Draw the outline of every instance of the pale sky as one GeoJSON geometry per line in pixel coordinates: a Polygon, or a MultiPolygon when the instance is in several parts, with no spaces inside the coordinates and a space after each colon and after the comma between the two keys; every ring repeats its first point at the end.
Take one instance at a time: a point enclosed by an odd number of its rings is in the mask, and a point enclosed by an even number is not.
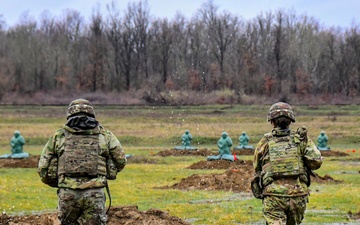
{"type": "MultiPolygon", "coordinates": [[[[275,11],[279,9],[287,10],[294,9],[297,15],[305,14],[315,18],[323,25],[328,26],[339,26],[344,28],[348,27],[353,23],[360,25],[360,0],[213,0],[215,5],[219,6],[220,13],[225,10],[241,17],[246,20],[253,19],[262,12],[275,11]]],[[[106,10],[106,5],[111,3],[113,0],[0,0],[0,14],[5,21],[8,27],[12,26],[18,22],[22,14],[26,11],[33,19],[38,20],[44,11],[48,11],[55,16],[61,16],[65,9],[71,9],[79,11],[86,21],[88,21],[96,5],[99,4],[104,13],[106,10]]],[[[155,17],[172,19],[178,11],[185,15],[189,20],[206,0],[148,0],[151,15],[155,17]]],[[[126,9],[129,0],[114,0],[120,10],[126,9]]]]}

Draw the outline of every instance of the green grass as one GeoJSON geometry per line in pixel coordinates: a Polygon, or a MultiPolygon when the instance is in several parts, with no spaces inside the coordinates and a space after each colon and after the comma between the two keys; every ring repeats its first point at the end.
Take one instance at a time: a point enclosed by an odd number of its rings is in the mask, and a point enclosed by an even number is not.
{"type": "MultiPolygon", "coordinates": [[[[262,221],[261,211],[262,207],[261,202],[248,194],[219,191],[161,189],[157,188],[176,183],[192,174],[221,173],[225,170],[189,170],[184,168],[207,157],[161,157],[153,155],[162,150],[168,149],[180,144],[180,138],[185,129],[189,129],[194,138],[193,145],[202,148],[216,149],[216,143],[223,131],[227,131],[236,146],[241,132],[245,130],[250,137],[250,144],[255,145],[265,133],[270,131],[271,127],[266,121],[266,116],[269,106],[235,106],[210,105],[208,106],[162,107],[118,106],[95,106],[97,117],[103,126],[111,130],[120,140],[126,153],[144,157],[149,157],[156,160],[156,164],[128,164],[117,180],[109,182],[113,205],[137,205],[141,211],[156,208],[167,211],[172,215],[188,220],[193,224],[248,224],[262,221]]],[[[360,161],[345,161],[360,158],[359,138],[360,132],[359,122],[360,106],[320,106],[316,108],[305,106],[295,106],[297,121],[292,127],[304,125],[308,127],[310,137],[315,141],[321,130],[325,130],[330,139],[329,146],[334,150],[349,153],[348,157],[327,157],[322,167],[316,172],[321,176],[328,175],[337,180],[341,180],[341,183],[320,184],[314,182],[311,187],[310,199],[303,224],[348,223],[347,215],[349,211],[355,213],[360,211],[359,197],[360,187],[359,173],[360,169],[360,161]]],[[[46,141],[65,121],[66,106],[24,106],[20,107],[4,106],[0,108],[2,119],[0,126],[0,154],[10,153],[9,143],[14,131],[19,130],[26,140],[25,151],[35,155],[39,155],[46,141]]],[[[1,168],[0,173],[0,211],[5,211],[11,214],[28,213],[43,211],[55,211],[57,203],[56,190],[41,183],[35,169],[9,169],[1,168]]],[[[242,156],[246,160],[251,160],[253,156],[242,156]]]]}

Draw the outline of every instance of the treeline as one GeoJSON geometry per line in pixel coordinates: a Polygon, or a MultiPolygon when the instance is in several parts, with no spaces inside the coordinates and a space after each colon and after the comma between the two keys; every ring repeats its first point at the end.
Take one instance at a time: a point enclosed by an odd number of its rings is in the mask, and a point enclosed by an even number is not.
{"type": "Polygon", "coordinates": [[[245,20],[239,15],[234,15],[226,11],[220,12],[215,4],[210,0],[205,2],[191,18],[186,18],[180,13],[170,20],[165,18],[154,18],[146,1],[130,2],[125,10],[114,3],[106,6],[107,14],[101,14],[99,8],[95,8],[88,25],[78,11],[68,10],[59,18],[45,12],[41,15],[41,19],[37,21],[25,15],[19,23],[8,29],[4,28],[5,22],[0,22],[0,97],[8,92],[22,93],[60,91],[65,93],[74,91],[83,92],[122,92],[130,90],[143,90],[157,92],[172,90],[208,92],[216,90],[232,90],[238,95],[272,96],[277,95],[297,95],[302,96],[335,93],[345,96],[359,96],[360,74],[360,32],[358,24],[353,24],[349,28],[333,27],[325,27],[312,17],[297,14],[292,10],[287,11],[281,10],[265,12],[250,20],[245,20]]]}

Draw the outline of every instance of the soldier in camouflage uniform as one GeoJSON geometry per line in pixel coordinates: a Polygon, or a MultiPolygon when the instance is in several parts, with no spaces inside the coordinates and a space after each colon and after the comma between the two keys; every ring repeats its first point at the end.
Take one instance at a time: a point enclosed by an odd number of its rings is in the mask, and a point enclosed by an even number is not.
{"type": "Polygon", "coordinates": [[[263,200],[263,215],[267,224],[286,225],[298,225],[303,220],[309,193],[310,177],[311,171],[320,168],[323,159],[320,152],[312,141],[307,135],[307,131],[306,127],[299,127],[295,132],[289,129],[290,122],[295,122],[295,117],[290,104],[279,102],[271,106],[267,119],[273,126],[271,133],[267,133],[259,142],[255,150],[253,163],[255,171],[255,177],[252,183],[252,190],[255,197],[263,200]]]}
{"type": "Polygon", "coordinates": [[[120,142],[113,133],[101,126],[95,118],[95,113],[90,101],[83,99],[76,99],[70,103],[67,112],[67,122],[63,127],[56,131],[43,148],[38,167],[38,173],[42,181],[52,187],[58,187],[58,217],[62,225],[76,225],[81,224],[102,225],[106,224],[107,220],[105,204],[106,200],[104,187],[108,188],[107,183],[108,179],[112,180],[116,179],[116,175],[125,167],[126,162],[126,158],[120,142]]]}

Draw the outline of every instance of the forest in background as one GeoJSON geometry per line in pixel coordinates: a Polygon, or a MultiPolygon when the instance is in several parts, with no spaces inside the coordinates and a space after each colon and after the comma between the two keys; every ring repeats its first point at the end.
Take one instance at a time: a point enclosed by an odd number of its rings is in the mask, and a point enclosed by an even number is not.
{"type": "Polygon", "coordinates": [[[244,20],[241,16],[218,10],[218,6],[210,0],[204,3],[190,19],[179,13],[172,19],[152,17],[147,1],[130,1],[125,9],[121,8],[114,3],[106,5],[107,13],[100,13],[99,5],[95,6],[90,20],[87,24],[79,11],[69,9],[57,17],[44,10],[38,22],[25,12],[18,24],[5,29],[6,21],[0,18],[0,104],[64,104],[79,96],[86,97],[98,103],[109,104],[205,104],[220,103],[259,104],[281,100],[299,104],[360,104],[360,24],[353,23],[347,28],[326,26],[311,16],[298,14],[293,10],[281,10],[264,12],[250,20],[244,20]]]}

